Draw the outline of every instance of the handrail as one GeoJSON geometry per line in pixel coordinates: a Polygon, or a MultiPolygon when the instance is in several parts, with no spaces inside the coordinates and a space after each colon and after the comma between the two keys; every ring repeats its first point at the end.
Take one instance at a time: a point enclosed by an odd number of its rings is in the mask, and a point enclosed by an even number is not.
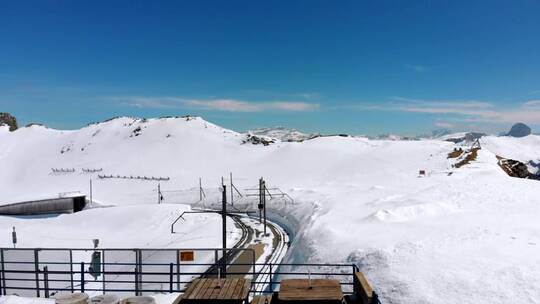
{"type": "MultiPolygon", "coordinates": [[[[0,248],[0,296],[16,293],[20,295],[49,296],[61,291],[116,292],[136,294],[163,292],[182,292],[193,279],[199,277],[214,277],[218,275],[217,269],[225,266],[224,276],[246,277],[252,280],[250,291],[251,295],[270,293],[286,278],[329,277],[339,280],[345,294],[352,294],[353,277],[358,268],[355,264],[327,263],[257,263],[237,263],[232,260],[218,258],[218,254],[222,252],[223,248],[204,248],[200,249],[176,248],[159,249],[119,248],[102,249],[84,248],[79,249],[69,248],[0,248]],[[75,252],[87,252],[84,256],[88,258],[90,252],[101,251],[103,260],[98,265],[98,271],[88,269],[91,263],[74,259],[75,252]],[[191,262],[180,261],[179,253],[186,250],[194,250],[208,253],[201,256],[203,260],[191,262]],[[65,250],[64,255],[51,256],[51,252],[55,252],[65,250]],[[128,255],[115,256],[112,252],[125,253],[134,252],[128,255]],[[144,260],[151,255],[157,260],[144,260]],[[68,252],[70,257],[67,261],[63,258],[68,252]],[[31,251],[35,254],[23,254],[31,251]],[[214,269],[210,273],[207,269],[214,269]]],[[[254,249],[229,248],[227,252],[239,252],[251,250],[254,258],[255,254],[254,249]]]]}

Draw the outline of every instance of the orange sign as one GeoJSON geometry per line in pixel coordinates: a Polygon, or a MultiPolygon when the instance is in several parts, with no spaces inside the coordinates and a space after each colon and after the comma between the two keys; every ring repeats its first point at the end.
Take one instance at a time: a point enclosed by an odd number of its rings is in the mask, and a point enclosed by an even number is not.
{"type": "Polygon", "coordinates": [[[180,254],[180,261],[186,262],[190,262],[194,261],[194,251],[181,251],[180,254]]]}

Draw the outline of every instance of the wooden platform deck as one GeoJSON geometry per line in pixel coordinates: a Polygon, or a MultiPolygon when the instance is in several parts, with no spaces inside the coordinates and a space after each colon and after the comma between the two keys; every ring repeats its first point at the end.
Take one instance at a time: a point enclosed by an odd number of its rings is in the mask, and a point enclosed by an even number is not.
{"type": "Polygon", "coordinates": [[[191,303],[227,303],[234,304],[247,303],[249,292],[251,285],[251,280],[239,278],[229,279],[211,279],[205,278],[203,279],[195,279],[190,285],[184,294],[180,304],[191,303]]]}

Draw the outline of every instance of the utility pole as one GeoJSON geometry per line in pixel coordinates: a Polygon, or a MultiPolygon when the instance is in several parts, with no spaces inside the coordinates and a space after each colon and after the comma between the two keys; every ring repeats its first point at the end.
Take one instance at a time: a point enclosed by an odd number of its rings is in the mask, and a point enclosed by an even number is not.
{"type": "Polygon", "coordinates": [[[261,177],[259,181],[259,202],[258,206],[259,212],[259,219],[260,223],[262,223],[264,219],[264,235],[268,234],[267,233],[266,212],[266,188],[264,179],[261,177]]]}
{"type": "Polygon", "coordinates": [[[266,207],[266,185],[264,180],[262,178],[262,199],[264,218],[264,234],[266,237],[267,233],[267,226],[266,207]]]}
{"type": "Polygon", "coordinates": [[[225,278],[225,274],[227,259],[227,217],[226,219],[227,214],[227,210],[226,206],[227,202],[227,195],[226,186],[222,184],[222,245],[223,249],[222,258],[223,262],[224,262],[222,266],[223,267],[221,272],[225,278]]]}
{"type": "Polygon", "coordinates": [[[232,172],[230,172],[230,186],[231,202],[232,207],[234,203],[233,196],[233,181],[232,172]]]}
{"type": "Polygon", "coordinates": [[[263,193],[262,190],[262,176],[259,180],[259,201],[258,205],[259,213],[259,222],[262,223],[262,211],[263,207],[262,198],[263,193]]]}

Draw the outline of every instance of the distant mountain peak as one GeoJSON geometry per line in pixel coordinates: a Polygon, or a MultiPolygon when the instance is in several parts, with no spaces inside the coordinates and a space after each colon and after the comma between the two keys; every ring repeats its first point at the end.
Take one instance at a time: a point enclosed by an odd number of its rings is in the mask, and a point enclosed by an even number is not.
{"type": "Polygon", "coordinates": [[[531,128],[525,124],[523,123],[517,123],[513,125],[510,130],[506,135],[508,136],[515,137],[523,137],[527,136],[531,134],[531,128]]]}

